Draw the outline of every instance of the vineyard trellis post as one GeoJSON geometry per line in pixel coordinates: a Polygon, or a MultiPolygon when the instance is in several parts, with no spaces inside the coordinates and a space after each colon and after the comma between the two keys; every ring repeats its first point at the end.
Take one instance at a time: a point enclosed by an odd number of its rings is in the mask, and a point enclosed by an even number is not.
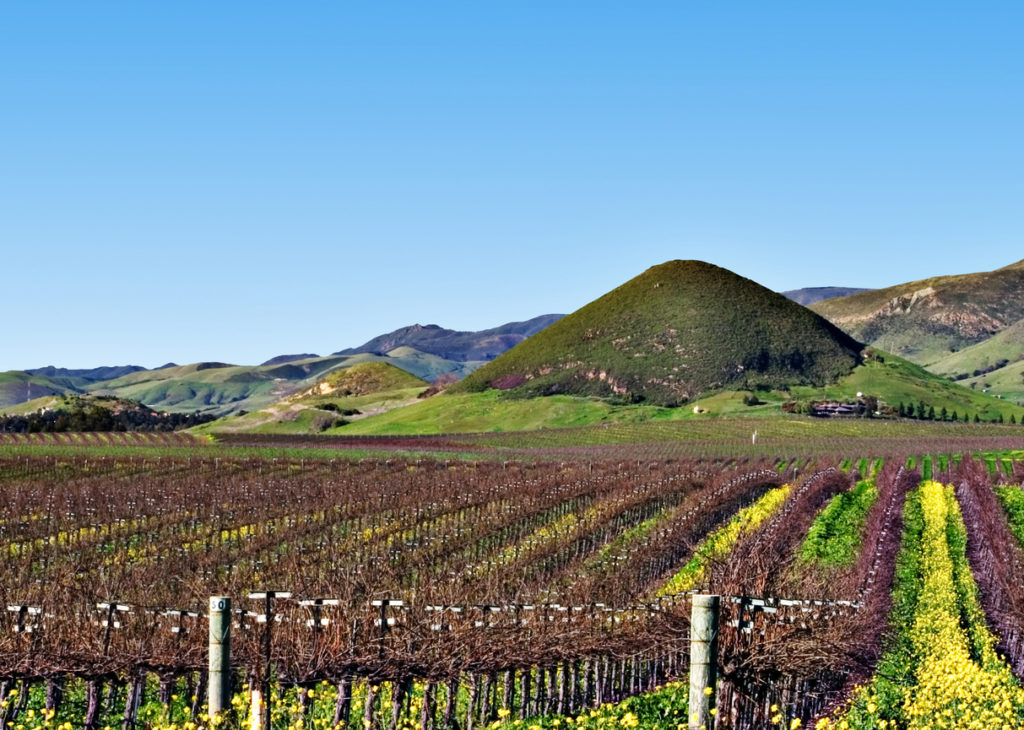
{"type": "Polygon", "coordinates": [[[224,596],[214,596],[209,599],[209,653],[208,676],[208,712],[211,717],[217,716],[230,706],[230,676],[231,672],[230,661],[231,598],[224,596]]]}
{"type": "MultiPolygon", "coordinates": [[[[274,621],[273,602],[275,598],[287,599],[292,597],[291,592],[281,591],[266,591],[248,593],[248,599],[264,601],[264,613],[258,616],[257,620],[265,624],[262,638],[264,661],[262,684],[262,698],[265,730],[270,730],[272,709],[271,696],[272,631],[272,626],[274,621]]],[[[258,712],[258,708],[254,706],[253,713],[258,712]]]]}
{"type": "Polygon", "coordinates": [[[716,595],[697,595],[692,596],[690,643],[689,718],[689,730],[711,727],[714,718],[710,711],[714,705],[716,685],[719,614],[720,597],[716,595]]]}

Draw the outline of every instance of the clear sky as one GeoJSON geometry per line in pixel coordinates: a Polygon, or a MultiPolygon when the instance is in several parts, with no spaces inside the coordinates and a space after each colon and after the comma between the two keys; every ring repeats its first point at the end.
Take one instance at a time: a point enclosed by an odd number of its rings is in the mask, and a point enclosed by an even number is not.
{"type": "Polygon", "coordinates": [[[281,353],[328,353],[413,322],[476,330],[545,313],[572,311],[647,268],[673,258],[706,259],[778,290],[817,285],[881,286],[938,274],[994,269],[1024,258],[1024,3],[1014,2],[505,2],[209,2],[40,2],[0,3],[0,369],[209,360],[254,364],[281,353]]]}

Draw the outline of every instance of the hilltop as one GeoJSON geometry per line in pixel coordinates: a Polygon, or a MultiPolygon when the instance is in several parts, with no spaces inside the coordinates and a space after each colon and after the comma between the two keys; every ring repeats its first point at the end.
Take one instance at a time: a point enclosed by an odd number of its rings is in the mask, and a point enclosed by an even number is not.
{"type": "Polygon", "coordinates": [[[857,339],[926,366],[932,366],[953,353],[985,340],[1024,318],[1024,260],[994,271],[923,279],[880,289],[814,303],[811,308],[857,339]]]}
{"type": "Polygon", "coordinates": [[[430,383],[386,362],[368,362],[356,366],[332,372],[302,396],[316,396],[335,395],[339,397],[360,396],[409,388],[426,388],[430,383]]]}
{"type": "Polygon", "coordinates": [[[861,345],[824,319],[783,296],[725,269],[700,261],[673,261],[654,267],[541,331],[453,386],[452,392],[469,392],[495,388],[525,397],[558,393],[610,397],[668,405],[684,403],[704,393],[727,388],[753,390],[798,385],[823,385],[851,372],[860,361],[861,345]]]}

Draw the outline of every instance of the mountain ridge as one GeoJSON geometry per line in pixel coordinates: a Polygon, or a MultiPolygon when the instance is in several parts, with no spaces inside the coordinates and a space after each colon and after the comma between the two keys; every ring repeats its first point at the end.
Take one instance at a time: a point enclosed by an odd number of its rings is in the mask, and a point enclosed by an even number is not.
{"type": "Polygon", "coordinates": [[[983,341],[1003,329],[1024,318],[1024,260],[993,271],[932,277],[815,303],[809,307],[857,339],[926,366],[943,359],[951,353],[983,341]]]}
{"type": "Polygon", "coordinates": [[[435,324],[422,325],[418,324],[410,325],[376,337],[357,347],[344,349],[332,354],[345,355],[367,352],[382,354],[403,346],[409,346],[419,351],[463,362],[491,360],[564,316],[560,314],[545,314],[528,320],[506,323],[497,327],[478,331],[460,331],[443,328],[435,324]]]}
{"type": "Polygon", "coordinates": [[[779,292],[784,296],[804,306],[828,299],[871,291],[869,288],[827,286],[823,287],[809,287],[779,292]]]}

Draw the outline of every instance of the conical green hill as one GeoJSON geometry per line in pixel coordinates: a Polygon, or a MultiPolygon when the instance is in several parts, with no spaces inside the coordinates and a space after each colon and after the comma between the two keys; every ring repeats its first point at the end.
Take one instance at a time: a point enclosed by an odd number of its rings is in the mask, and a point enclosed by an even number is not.
{"type": "Polygon", "coordinates": [[[331,372],[310,390],[314,393],[321,394],[336,393],[350,395],[367,395],[406,388],[427,387],[429,383],[389,363],[376,361],[363,363],[331,372]]]}
{"type": "Polygon", "coordinates": [[[675,260],[656,266],[539,332],[467,377],[455,389],[465,391],[498,388],[526,396],[566,393],[621,397],[629,401],[679,405],[708,391],[724,388],[777,387],[796,384],[823,385],[851,372],[860,360],[861,345],[817,314],[741,276],[705,262],[675,260]]]}

